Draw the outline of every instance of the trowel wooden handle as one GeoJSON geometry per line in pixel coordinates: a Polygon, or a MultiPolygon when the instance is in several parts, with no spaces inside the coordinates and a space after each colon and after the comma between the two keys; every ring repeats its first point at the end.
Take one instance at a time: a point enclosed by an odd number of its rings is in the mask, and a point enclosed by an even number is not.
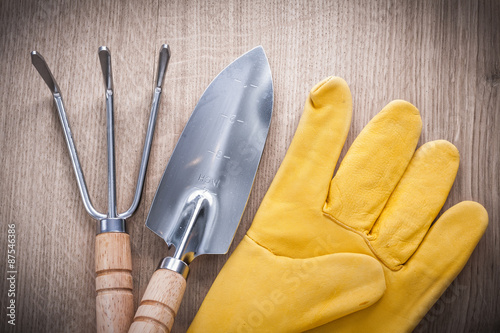
{"type": "Polygon", "coordinates": [[[129,235],[126,233],[112,232],[97,234],[96,241],[95,261],[96,265],[96,308],[97,330],[98,333],[110,332],[114,333],[119,332],[127,332],[132,322],[134,313],[133,294],[132,295],[133,281],[131,273],[132,267],[131,252],[129,235]]]}
{"type": "Polygon", "coordinates": [[[135,315],[134,320],[130,328],[129,333],[170,333],[172,326],[186,288],[186,281],[184,277],[178,273],[167,269],[158,269],[153,275],[148,285],[139,307],[135,315]]]}

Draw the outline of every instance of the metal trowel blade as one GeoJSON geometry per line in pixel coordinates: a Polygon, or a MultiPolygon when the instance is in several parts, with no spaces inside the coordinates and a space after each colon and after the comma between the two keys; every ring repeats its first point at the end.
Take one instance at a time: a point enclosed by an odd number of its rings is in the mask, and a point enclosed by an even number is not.
{"type": "Polygon", "coordinates": [[[270,124],[273,106],[273,87],[270,67],[263,48],[259,46],[246,53],[231,63],[214,79],[202,95],[180,137],[167,166],[155,196],[146,222],[146,226],[166,241],[169,246],[182,247],[183,259],[189,263],[195,257],[202,254],[219,254],[226,253],[231,243],[245,208],[250,193],[265,144],[270,124]],[[194,218],[192,212],[198,209],[194,218]]]}

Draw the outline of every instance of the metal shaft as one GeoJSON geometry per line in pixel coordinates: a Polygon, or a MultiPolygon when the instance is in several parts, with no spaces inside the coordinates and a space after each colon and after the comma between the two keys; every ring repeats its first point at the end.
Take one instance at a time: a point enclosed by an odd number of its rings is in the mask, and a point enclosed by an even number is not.
{"type": "Polygon", "coordinates": [[[138,176],[136,188],[133,201],[129,209],[123,213],[118,215],[119,217],[125,219],[131,216],[138,206],[141,198],[143,186],[148,164],[150,151],[152,143],[155,127],[159,106],[163,83],[166,70],[167,69],[170,57],[170,50],[168,44],[163,44],[160,49],[159,56],[156,82],[148,125],[143,151],[140,168],[138,176]]]}
{"type": "Polygon", "coordinates": [[[107,101],[106,105],[107,111],[107,141],[108,163],[108,218],[117,218],[116,195],[116,174],[115,163],[114,140],[114,125],[113,104],[112,91],[108,90],[106,94],[107,101]]]}
{"type": "Polygon", "coordinates": [[[107,129],[107,145],[108,167],[108,211],[107,218],[113,219],[117,217],[116,196],[116,174],[115,163],[114,140],[114,115],[113,92],[112,67],[111,66],[111,55],[109,50],[106,46],[101,46],[98,52],[102,70],[105,86],[107,129]]]}
{"type": "Polygon", "coordinates": [[[96,219],[101,219],[106,217],[106,215],[98,212],[93,206],[90,199],[82,169],[78,157],[67,118],[61,93],[59,87],[50,70],[45,60],[41,54],[35,51],[31,52],[32,63],[46,83],[51,91],[55,102],[59,117],[63,130],[68,149],[70,154],[71,160],[84,206],[89,215],[96,219]]]}

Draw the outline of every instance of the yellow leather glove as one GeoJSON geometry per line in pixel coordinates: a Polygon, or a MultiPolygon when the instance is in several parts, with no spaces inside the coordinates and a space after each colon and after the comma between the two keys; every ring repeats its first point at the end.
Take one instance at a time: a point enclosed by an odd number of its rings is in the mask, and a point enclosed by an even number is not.
{"type": "Polygon", "coordinates": [[[313,328],[319,332],[404,332],[412,330],[463,267],[487,226],[487,213],[481,205],[473,202],[463,202],[451,208],[431,227],[446,199],[455,177],[459,161],[458,151],[451,143],[444,141],[429,142],[415,152],[421,128],[419,111],[407,101],[390,102],[362,131],[349,150],[332,181],[333,172],[347,135],[351,116],[351,96],[347,85],[341,78],[327,78],[312,89],[302,118],[289,150],[245,237],[221,271],[209,292],[190,328],[190,332],[299,332],[313,328]],[[380,280],[380,270],[384,271],[386,290],[380,301],[375,302],[385,289],[380,280]]]}

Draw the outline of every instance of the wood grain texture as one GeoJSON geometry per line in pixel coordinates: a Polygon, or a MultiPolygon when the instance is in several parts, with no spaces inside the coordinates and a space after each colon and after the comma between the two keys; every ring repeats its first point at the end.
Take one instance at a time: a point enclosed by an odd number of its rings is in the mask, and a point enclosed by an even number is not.
{"type": "Polygon", "coordinates": [[[98,333],[123,333],[127,332],[133,320],[135,310],[134,308],[132,266],[130,239],[128,233],[103,233],[96,236],[95,258],[96,274],[96,327],[98,333]]]}
{"type": "Polygon", "coordinates": [[[186,289],[186,279],[181,275],[176,272],[166,269],[157,269],[151,278],[134,317],[134,321],[130,328],[129,333],[141,333],[145,332],[154,333],[169,333],[172,328],[186,289]]]}
{"type": "Polygon", "coordinates": [[[275,92],[274,114],[269,137],[249,203],[228,255],[200,257],[191,264],[186,292],[172,331],[185,332],[220,269],[246,232],[294,134],[309,88],[328,75],[342,76],[350,84],[354,105],[352,125],[343,153],[370,119],[391,99],[404,98],[418,107],[422,115],[423,129],[420,143],[443,138],[455,144],[461,153],[461,165],[445,209],[462,200],[475,200],[487,207],[491,225],[462,272],[418,326],[416,332],[494,332],[500,330],[500,73],[500,2],[496,0],[351,1],[305,0],[206,1],[160,0],[133,1],[5,0],[0,2],[0,71],[2,78],[0,93],[0,254],[6,259],[8,224],[15,224],[16,240],[16,327],[7,323],[6,310],[9,300],[8,265],[0,264],[0,298],[1,332],[88,332],[96,330],[94,254],[95,222],[87,216],[82,204],[56,112],[49,91],[30,63],[29,51],[36,50],[44,55],[62,91],[73,135],[93,203],[102,212],[107,206],[105,106],[104,89],[97,54],[98,46],[107,45],[112,54],[115,95],[116,168],[119,212],[126,210],[132,200],[150,108],[158,50],[162,43],[169,43],[172,55],[165,82],[142,203],[128,223],[132,252],[134,303],[136,309],[158,262],[169,251],[163,242],[143,225],[163,170],[187,119],[207,85],[232,60],[257,45],[263,45],[272,68],[275,92]]]}

